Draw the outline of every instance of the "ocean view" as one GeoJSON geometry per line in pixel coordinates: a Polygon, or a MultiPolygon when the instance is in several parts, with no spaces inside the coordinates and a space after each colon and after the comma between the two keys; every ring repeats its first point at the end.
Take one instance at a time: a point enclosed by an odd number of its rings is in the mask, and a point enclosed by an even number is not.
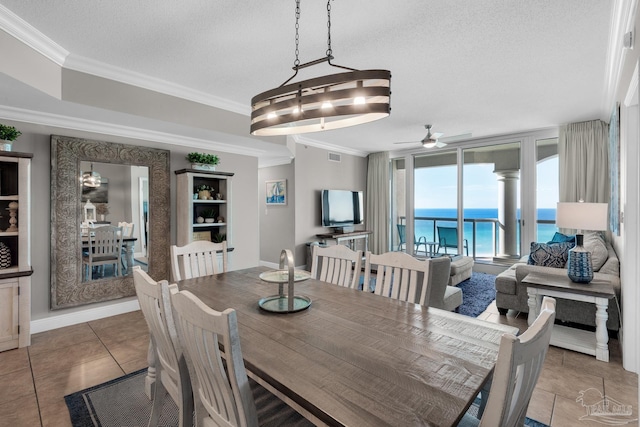
{"type": "MultiPolygon", "coordinates": [[[[415,216],[416,220],[415,227],[415,232],[416,238],[423,236],[429,241],[437,241],[437,231],[434,235],[434,220],[420,220],[419,217],[452,218],[456,218],[457,214],[457,209],[415,209],[415,216]]],[[[495,238],[494,223],[490,222],[476,222],[476,254],[479,256],[493,256],[494,252],[495,238]]],[[[464,219],[496,219],[498,216],[498,209],[464,209],[464,219]]],[[[543,242],[550,241],[557,229],[555,224],[538,224],[537,228],[538,232],[538,236],[537,241],[543,242]]],[[[473,250],[473,222],[465,221],[464,228],[464,237],[469,241],[469,253],[471,254],[473,250]]],[[[538,209],[538,220],[555,220],[556,209],[538,209]]],[[[438,226],[456,226],[456,221],[437,220],[438,226]]],[[[519,245],[520,236],[518,232],[518,243],[519,245]]],[[[518,210],[518,218],[520,217],[518,210]]]]}

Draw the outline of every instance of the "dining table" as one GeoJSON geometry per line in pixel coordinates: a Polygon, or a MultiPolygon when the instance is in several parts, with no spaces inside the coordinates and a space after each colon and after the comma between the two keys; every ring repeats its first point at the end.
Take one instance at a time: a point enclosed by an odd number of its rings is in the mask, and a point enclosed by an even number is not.
{"type": "Polygon", "coordinates": [[[455,426],[492,375],[498,353],[501,336],[506,333],[518,335],[518,328],[492,323],[456,313],[405,302],[354,289],[342,287],[310,278],[296,283],[294,293],[312,301],[307,308],[296,312],[276,313],[262,309],[258,304],[259,300],[278,294],[278,285],[260,279],[260,273],[273,270],[265,267],[255,267],[177,282],[179,289],[190,291],[210,307],[219,312],[231,307],[236,310],[242,352],[247,374],[296,409],[316,425],[347,426],[455,426]]]}

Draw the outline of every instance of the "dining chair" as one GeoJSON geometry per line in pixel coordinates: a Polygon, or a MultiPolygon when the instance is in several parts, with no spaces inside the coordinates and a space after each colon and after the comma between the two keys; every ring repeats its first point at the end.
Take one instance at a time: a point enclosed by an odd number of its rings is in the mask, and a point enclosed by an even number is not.
{"type": "Polygon", "coordinates": [[[215,243],[208,241],[195,241],[184,246],[179,247],[175,245],[171,245],[171,265],[173,280],[176,281],[216,274],[228,271],[228,265],[227,242],[215,243]],[[222,252],[222,268],[220,268],[217,253],[222,252]]]}
{"type": "MultiPolygon", "coordinates": [[[[447,248],[451,248],[458,249],[458,231],[457,227],[453,227],[437,226],[438,238],[438,248],[436,252],[440,252],[440,248],[444,248],[446,255],[447,253],[447,248]]],[[[463,238],[463,247],[466,251],[466,256],[468,256],[468,240],[463,238]]]]}
{"type": "MultiPolygon", "coordinates": [[[[397,224],[398,234],[399,238],[398,250],[399,252],[404,244],[406,247],[406,225],[402,224],[397,224]]],[[[425,236],[421,236],[417,239],[415,235],[414,236],[415,253],[418,254],[420,246],[424,245],[424,253],[427,254],[427,241],[425,236]]]]}
{"type": "Polygon", "coordinates": [[[540,313],[526,331],[517,337],[511,334],[506,334],[502,336],[497,360],[486,406],[480,413],[481,419],[474,417],[467,412],[457,427],[469,427],[474,426],[489,427],[493,426],[510,427],[523,426],[531,397],[541,371],[549,345],[552,330],[555,318],[555,299],[548,297],[544,297],[540,313]]]}
{"type": "Polygon", "coordinates": [[[463,290],[455,286],[448,286],[450,276],[451,260],[447,255],[442,257],[432,258],[426,261],[430,264],[428,279],[428,286],[430,290],[430,295],[429,306],[450,311],[457,310],[459,306],[463,304],[463,290]]]}
{"type": "Polygon", "coordinates": [[[122,275],[121,261],[122,253],[122,245],[121,228],[113,226],[102,226],[91,231],[87,237],[88,250],[83,253],[82,260],[83,268],[86,268],[86,280],[92,280],[93,267],[98,266],[103,267],[102,274],[104,277],[104,265],[113,265],[114,269],[114,276],[118,276],[122,275]]]}
{"type": "Polygon", "coordinates": [[[316,279],[349,288],[358,289],[359,283],[363,252],[359,250],[355,251],[344,245],[339,244],[325,247],[313,244],[312,257],[311,276],[316,279]]]}
{"type": "MultiPolygon", "coordinates": [[[[175,326],[171,307],[170,288],[167,281],[156,282],[137,265],[133,269],[134,284],[140,307],[149,328],[152,345],[156,352],[155,357],[156,379],[154,387],[152,411],[149,422],[149,426],[157,426],[162,411],[165,394],[169,394],[179,408],[179,427],[193,426],[193,413],[194,407],[189,372],[180,347],[175,326]]],[[[176,284],[170,287],[177,289],[176,284]]]]}
{"type": "Polygon", "coordinates": [[[365,270],[364,283],[371,288],[371,274],[373,266],[375,266],[375,285],[373,290],[375,294],[413,303],[417,303],[428,306],[430,301],[430,293],[428,288],[429,264],[428,260],[419,260],[403,252],[389,252],[377,255],[367,251],[365,259],[365,270]]]}
{"type": "Polygon", "coordinates": [[[174,288],[171,292],[171,298],[179,339],[192,376],[193,391],[197,426],[233,426],[284,425],[291,426],[312,424],[281,400],[253,381],[248,379],[244,364],[235,310],[230,308],[220,312],[213,310],[188,291],[179,291],[174,288]]]}
{"type": "MultiPolygon", "coordinates": [[[[122,227],[122,232],[121,234],[123,239],[126,238],[130,238],[134,237],[134,232],[135,224],[133,223],[122,222],[118,222],[118,227],[122,227]]],[[[127,273],[130,273],[131,266],[126,265],[127,257],[126,258],[127,249],[125,244],[123,242],[122,253],[122,266],[127,269],[127,273]]]]}

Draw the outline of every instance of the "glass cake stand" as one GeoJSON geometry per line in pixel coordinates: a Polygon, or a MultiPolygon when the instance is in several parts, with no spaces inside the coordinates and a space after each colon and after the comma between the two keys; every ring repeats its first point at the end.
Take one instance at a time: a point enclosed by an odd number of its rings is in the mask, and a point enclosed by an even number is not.
{"type": "Polygon", "coordinates": [[[306,296],[294,294],[294,283],[309,279],[311,276],[309,272],[302,270],[294,270],[293,256],[290,250],[283,250],[280,259],[280,269],[261,273],[259,276],[262,281],[273,283],[278,283],[278,295],[261,298],[258,302],[259,307],[266,311],[277,313],[292,313],[301,311],[308,308],[311,304],[311,299],[306,296]],[[287,295],[284,291],[284,283],[288,284],[287,289],[287,295]],[[286,270],[284,267],[285,261],[288,265],[286,270]]]}

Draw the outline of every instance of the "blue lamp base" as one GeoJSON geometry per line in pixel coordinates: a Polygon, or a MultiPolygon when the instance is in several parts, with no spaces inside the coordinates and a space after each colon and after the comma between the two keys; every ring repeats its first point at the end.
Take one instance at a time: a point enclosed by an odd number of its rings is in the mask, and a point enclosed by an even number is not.
{"type": "Polygon", "coordinates": [[[584,283],[590,283],[593,279],[593,270],[591,258],[591,252],[588,251],[582,246],[583,242],[583,235],[579,234],[576,237],[576,246],[569,251],[567,264],[568,276],[573,282],[584,283]]]}

